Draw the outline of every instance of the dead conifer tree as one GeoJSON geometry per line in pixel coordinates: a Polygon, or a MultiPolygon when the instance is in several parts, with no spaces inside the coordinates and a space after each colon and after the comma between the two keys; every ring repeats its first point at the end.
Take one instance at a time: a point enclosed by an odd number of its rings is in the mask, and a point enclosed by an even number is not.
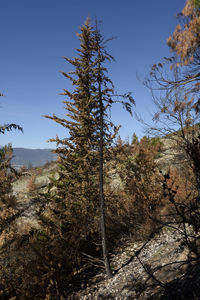
{"type": "MultiPolygon", "coordinates": [[[[89,17],[81,28],[81,32],[78,36],[80,41],[80,49],[78,49],[78,57],[71,59],[65,58],[75,69],[74,71],[62,74],[69,79],[75,87],[73,93],[65,89],[63,94],[69,97],[69,100],[64,101],[67,119],[59,118],[54,115],[46,117],[55,121],[67,129],[69,133],[69,137],[64,139],[57,138],[49,140],[57,143],[57,149],[54,151],[58,154],[59,170],[59,180],[55,182],[60,199],[66,198],[65,206],[78,214],[77,205],[79,205],[79,209],[85,210],[87,218],[85,219],[88,227],[92,225],[99,215],[99,198],[100,204],[102,246],[105,266],[108,277],[112,277],[108,256],[106,241],[104,202],[104,171],[103,167],[111,157],[111,146],[118,131],[117,127],[113,125],[109,118],[109,110],[114,102],[121,102],[131,114],[131,102],[135,103],[130,94],[121,95],[125,101],[113,100],[114,95],[114,86],[107,74],[105,63],[111,62],[113,58],[105,49],[106,42],[101,35],[97,22],[95,27],[92,28],[89,17]]],[[[79,214],[83,215],[83,210],[79,214]]],[[[86,231],[89,235],[90,230],[86,231]]]]}

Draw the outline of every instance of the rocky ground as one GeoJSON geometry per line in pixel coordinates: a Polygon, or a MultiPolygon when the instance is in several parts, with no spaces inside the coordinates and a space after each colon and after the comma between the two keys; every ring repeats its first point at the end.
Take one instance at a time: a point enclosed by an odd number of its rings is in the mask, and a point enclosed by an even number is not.
{"type": "Polygon", "coordinates": [[[193,257],[186,246],[184,246],[183,237],[181,233],[176,229],[170,230],[166,228],[159,233],[145,243],[135,242],[130,239],[125,241],[117,248],[112,256],[112,267],[114,271],[114,276],[110,279],[106,279],[105,273],[100,272],[86,283],[88,285],[78,292],[71,295],[68,299],[92,300],[103,299],[117,300],[140,299],[200,299],[199,284],[200,284],[199,265],[199,260],[193,257]]]}
{"type": "Polygon", "coordinates": [[[25,170],[22,174],[19,179],[13,182],[13,193],[16,197],[16,209],[19,213],[19,215],[15,221],[15,229],[21,234],[26,234],[28,229],[29,230],[32,228],[39,228],[39,224],[37,218],[37,211],[42,203],[38,194],[44,192],[45,192],[47,186],[50,180],[49,179],[50,176],[56,176],[56,163],[51,163],[43,167],[34,168],[27,170],[25,170]]]}

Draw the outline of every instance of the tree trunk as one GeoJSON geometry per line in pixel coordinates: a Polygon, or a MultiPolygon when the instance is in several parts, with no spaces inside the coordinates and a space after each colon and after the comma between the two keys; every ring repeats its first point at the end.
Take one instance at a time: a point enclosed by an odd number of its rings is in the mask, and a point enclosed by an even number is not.
{"type": "Polygon", "coordinates": [[[102,242],[102,246],[104,261],[104,263],[107,275],[110,279],[112,276],[112,274],[109,260],[108,255],[107,245],[106,236],[105,222],[104,201],[104,186],[103,163],[104,158],[103,155],[103,141],[104,137],[103,133],[104,133],[103,112],[103,106],[101,90],[101,83],[99,80],[99,87],[100,115],[100,137],[99,158],[99,187],[100,207],[100,215],[101,213],[100,222],[101,234],[102,242]]]}

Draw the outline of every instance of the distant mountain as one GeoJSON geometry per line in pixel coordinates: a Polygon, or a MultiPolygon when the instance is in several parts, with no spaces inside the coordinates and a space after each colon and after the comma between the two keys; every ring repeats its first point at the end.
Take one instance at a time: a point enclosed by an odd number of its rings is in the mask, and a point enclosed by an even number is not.
{"type": "Polygon", "coordinates": [[[11,163],[14,166],[18,168],[21,166],[33,166],[33,167],[37,166],[41,166],[48,162],[55,160],[56,160],[56,154],[51,152],[53,151],[50,149],[35,149],[17,148],[13,148],[13,157],[11,163]]]}

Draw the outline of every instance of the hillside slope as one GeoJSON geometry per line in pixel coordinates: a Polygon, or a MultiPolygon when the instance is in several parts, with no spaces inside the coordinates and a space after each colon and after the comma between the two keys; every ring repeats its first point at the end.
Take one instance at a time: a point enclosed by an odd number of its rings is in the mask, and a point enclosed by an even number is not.
{"type": "MultiPolygon", "coordinates": [[[[111,265],[114,276],[110,279],[106,278],[101,255],[95,257],[82,253],[85,257],[84,264],[78,265],[73,271],[71,280],[68,278],[64,284],[66,288],[65,296],[57,295],[55,299],[88,300],[106,300],[155,299],[169,300],[178,299],[200,299],[200,263],[200,225],[199,210],[197,206],[197,210],[190,211],[189,220],[186,215],[173,215],[173,218],[167,219],[167,210],[159,210],[163,216],[164,223],[160,223],[158,228],[149,236],[144,237],[138,240],[133,236],[125,235],[120,238],[116,244],[110,251],[111,265]],[[197,224],[197,228],[195,230],[193,224],[197,224]],[[196,218],[194,223],[192,223],[194,218],[196,218]]],[[[16,267],[13,272],[13,282],[17,274],[23,274],[16,261],[22,255],[21,261],[25,264],[32,266],[32,259],[36,259],[31,251],[27,253],[24,259],[24,251],[27,241],[31,240],[31,232],[42,232],[41,221],[38,217],[38,210],[43,209],[48,215],[48,203],[44,202],[41,193],[45,191],[49,181],[49,176],[57,177],[57,169],[56,163],[52,163],[40,168],[33,168],[24,172],[20,178],[13,183],[13,191],[17,199],[16,208],[16,213],[9,221],[9,236],[7,227],[0,233],[0,245],[3,250],[4,244],[9,242],[10,248],[9,253],[5,252],[1,257],[0,263],[3,265],[10,264],[16,267]],[[15,234],[23,241],[23,246],[20,251],[16,246],[15,234]]],[[[171,158],[171,152],[160,158],[160,164],[164,169],[171,164],[173,165],[171,158]]],[[[110,174],[115,189],[119,186],[121,191],[121,182],[119,178],[110,174]]],[[[20,281],[19,286],[16,285],[23,294],[23,289],[20,281]]],[[[133,219],[134,226],[138,226],[133,219]]]]}
{"type": "MultiPolygon", "coordinates": [[[[200,299],[200,292],[199,287],[200,281],[199,262],[199,258],[192,253],[186,244],[184,226],[186,226],[188,237],[190,232],[193,233],[193,227],[185,223],[183,227],[179,224],[174,223],[173,227],[170,221],[162,226],[161,230],[143,241],[137,241],[131,237],[125,237],[120,240],[114,249],[111,254],[111,264],[114,275],[110,280],[106,278],[102,263],[97,262],[95,258],[88,257],[84,266],[76,270],[73,281],[69,286],[69,293],[66,299],[89,300],[112,299],[120,300],[141,299],[164,299],[168,300],[175,299],[200,299]]],[[[44,189],[48,182],[48,176],[51,174],[56,174],[56,164],[51,164],[44,168],[32,170],[26,175],[13,184],[13,190],[18,199],[18,208],[27,210],[22,217],[19,217],[16,223],[19,231],[22,235],[26,233],[27,228],[39,228],[39,224],[36,217],[36,212],[38,208],[38,204],[34,197],[32,198],[28,188],[31,177],[35,176],[34,182],[36,191],[44,189]]],[[[196,232],[195,241],[200,239],[200,234],[196,232]]]]}

